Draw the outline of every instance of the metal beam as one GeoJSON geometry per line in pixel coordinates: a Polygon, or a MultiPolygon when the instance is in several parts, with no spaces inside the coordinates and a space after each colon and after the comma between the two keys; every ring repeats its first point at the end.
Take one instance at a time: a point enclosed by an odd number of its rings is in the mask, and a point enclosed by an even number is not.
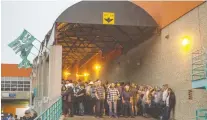
{"type": "MultiPolygon", "coordinates": [[[[67,54],[72,53],[71,50],[72,50],[71,47],[69,51],[67,50],[69,53],[67,54]]],[[[77,55],[73,53],[76,57],[77,56],[80,60],[80,56],[77,55]]],[[[64,39],[65,43],[66,44],[69,46],[69,45],[64,39]]],[[[77,42],[75,42],[71,45],[74,46],[74,44],[77,42]]],[[[83,56],[82,53],[81,56],[83,56]]],[[[67,35],[67,34],[66,33],[66,35],[67,35]]],[[[64,48],[64,47],[63,46],[63,48],[64,48]]],[[[81,57],[81,59],[82,59],[82,58],[81,57]]]]}
{"type": "Polygon", "coordinates": [[[118,26],[114,26],[118,31],[125,35],[132,41],[134,40],[124,31],[119,27],[118,26]]]}

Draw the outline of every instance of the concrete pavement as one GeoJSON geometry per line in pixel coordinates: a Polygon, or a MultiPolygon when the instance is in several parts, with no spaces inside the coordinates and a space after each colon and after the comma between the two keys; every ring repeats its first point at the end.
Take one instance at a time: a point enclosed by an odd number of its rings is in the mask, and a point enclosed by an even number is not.
{"type": "Polygon", "coordinates": [[[122,117],[118,118],[110,118],[107,116],[106,116],[103,118],[96,118],[93,116],[77,116],[65,118],[62,116],[60,120],[113,120],[117,119],[122,120],[155,120],[157,119],[149,118],[140,117],[130,118],[126,118],[122,117]]]}

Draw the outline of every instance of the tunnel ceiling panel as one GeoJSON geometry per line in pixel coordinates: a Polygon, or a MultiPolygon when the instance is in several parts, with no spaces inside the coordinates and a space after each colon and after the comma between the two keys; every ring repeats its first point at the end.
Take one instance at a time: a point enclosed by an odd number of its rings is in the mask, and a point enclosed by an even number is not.
{"type": "Polygon", "coordinates": [[[141,8],[128,1],[109,1],[111,2],[103,1],[82,1],[69,8],[60,15],[56,22],[57,29],[56,32],[56,39],[58,44],[63,46],[63,67],[68,67],[72,66],[79,61],[79,66],[85,63],[94,55],[101,52],[103,56],[104,55],[115,49],[122,49],[123,53],[125,53],[132,48],[139,44],[143,42],[149,37],[153,35],[158,26],[151,16],[141,8]],[[113,12],[115,15],[115,21],[113,25],[107,25],[102,23],[102,17],[103,12],[113,12]]]}
{"type": "Polygon", "coordinates": [[[72,6],[67,9],[57,18],[56,22],[76,23],[95,24],[102,24],[103,22],[102,23],[103,17],[102,19],[103,13],[104,12],[110,12],[114,13],[115,19],[115,25],[119,25],[136,26],[157,26],[157,24],[153,18],[144,10],[140,7],[131,2],[127,1],[82,1],[72,6]]]}

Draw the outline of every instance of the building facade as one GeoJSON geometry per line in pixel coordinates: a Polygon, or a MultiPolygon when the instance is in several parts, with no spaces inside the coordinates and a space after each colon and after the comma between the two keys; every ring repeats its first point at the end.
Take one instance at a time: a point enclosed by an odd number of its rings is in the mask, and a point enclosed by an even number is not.
{"type": "Polygon", "coordinates": [[[31,78],[30,80],[31,69],[19,69],[17,64],[2,64],[1,73],[1,105],[2,113],[6,115],[7,114],[11,113],[18,116],[18,118],[22,117],[24,115],[24,111],[30,107],[31,87],[31,78]]]}

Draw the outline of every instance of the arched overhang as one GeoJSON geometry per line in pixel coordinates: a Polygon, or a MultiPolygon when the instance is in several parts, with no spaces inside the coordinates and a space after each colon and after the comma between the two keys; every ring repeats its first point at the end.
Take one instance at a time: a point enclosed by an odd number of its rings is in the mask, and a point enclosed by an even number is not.
{"type": "Polygon", "coordinates": [[[156,22],[145,10],[129,1],[82,1],[65,10],[56,20],[56,44],[59,44],[63,46],[63,64],[67,66],[73,66],[73,64],[78,62],[81,66],[83,64],[94,55],[101,52],[103,55],[115,49],[122,49],[123,52],[127,52],[130,49],[145,41],[155,33],[156,28],[158,28],[158,24],[156,22]],[[109,12],[114,14],[114,24],[112,25],[107,24],[103,24],[103,12],[109,12]]]}
{"type": "Polygon", "coordinates": [[[65,10],[57,19],[56,22],[74,23],[91,24],[103,24],[102,20],[102,16],[103,12],[111,12],[115,13],[115,24],[113,25],[135,26],[157,26],[157,24],[156,22],[145,10],[131,2],[127,1],[82,1],[78,3],[77,3],[74,5],[65,10]]]}

